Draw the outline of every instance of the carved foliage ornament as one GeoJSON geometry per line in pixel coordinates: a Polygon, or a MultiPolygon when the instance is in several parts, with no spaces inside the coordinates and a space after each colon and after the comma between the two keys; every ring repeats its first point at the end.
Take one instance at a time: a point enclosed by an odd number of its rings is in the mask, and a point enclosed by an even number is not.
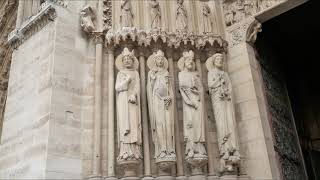
{"type": "Polygon", "coordinates": [[[143,46],[141,45],[147,46],[151,45],[152,40],[154,42],[161,39],[163,43],[167,44],[168,47],[173,47],[177,48],[184,44],[185,45],[190,44],[195,47],[199,49],[203,47],[208,44],[212,46],[215,46],[223,51],[226,51],[228,45],[227,41],[223,40],[222,37],[215,34],[208,34],[196,35],[192,33],[176,33],[157,30],[150,31],[138,30],[135,28],[126,28],[128,29],[123,29],[114,33],[110,31],[106,34],[105,39],[106,46],[113,45],[117,45],[121,43],[121,41],[125,41],[129,39],[133,41],[137,41],[138,45],[143,46]]]}

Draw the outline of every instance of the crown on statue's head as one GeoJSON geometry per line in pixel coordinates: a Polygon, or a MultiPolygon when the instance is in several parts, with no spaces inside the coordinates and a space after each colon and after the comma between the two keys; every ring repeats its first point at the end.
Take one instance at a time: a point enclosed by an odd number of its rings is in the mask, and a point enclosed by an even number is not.
{"type": "Polygon", "coordinates": [[[122,53],[123,56],[128,56],[133,57],[134,55],[134,50],[130,51],[129,50],[129,49],[125,47],[122,53]]]}
{"type": "Polygon", "coordinates": [[[160,57],[158,56],[163,57],[164,57],[164,52],[162,50],[158,50],[155,54],[155,57],[160,57]]]}

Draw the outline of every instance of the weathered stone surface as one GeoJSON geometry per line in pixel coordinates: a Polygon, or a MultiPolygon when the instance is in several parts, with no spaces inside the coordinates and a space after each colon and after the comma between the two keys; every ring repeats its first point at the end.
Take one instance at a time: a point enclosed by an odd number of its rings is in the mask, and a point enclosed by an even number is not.
{"type": "MultiPolygon", "coordinates": [[[[300,154],[293,129],[291,113],[283,84],[277,81],[265,70],[260,71],[260,63],[256,59],[253,44],[261,27],[255,16],[265,17],[286,3],[285,11],[292,7],[289,2],[260,0],[254,5],[252,1],[240,0],[212,1],[188,0],[166,1],[103,0],[97,1],[48,1],[42,5],[34,0],[24,4],[20,1],[22,8],[17,9],[17,1],[11,0],[0,1],[0,133],[1,137],[0,152],[0,178],[9,179],[78,179],[92,177],[122,178],[125,172],[114,161],[119,154],[130,150],[119,148],[117,115],[125,113],[123,105],[128,104],[125,100],[116,107],[115,76],[119,72],[114,65],[114,61],[125,47],[136,50],[133,55],[142,61],[160,49],[171,64],[168,71],[171,77],[173,90],[171,100],[175,105],[171,123],[167,129],[174,131],[171,141],[175,144],[176,164],[170,173],[160,171],[156,163],[154,146],[152,136],[146,141],[139,141],[139,147],[148,146],[150,162],[142,161],[135,165],[135,176],[146,179],[152,176],[156,179],[189,179],[217,179],[220,161],[217,120],[210,96],[205,61],[215,53],[221,53],[226,59],[226,71],[230,76],[233,92],[235,119],[235,128],[238,132],[240,160],[239,174],[252,179],[280,179],[280,170],[285,179],[303,179],[303,174],[300,154]],[[200,101],[193,99],[199,107],[189,116],[184,110],[192,108],[184,102],[188,101],[179,87],[184,76],[179,78],[179,60],[188,50],[193,50],[197,75],[185,81],[194,83],[190,89],[200,101]],[[193,154],[185,154],[186,145],[197,154],[199,150],[185,142],[197,133],[203,135],[198,142],[203,143],[202,153],[209,157],[195,161],[193,154]],[[195,134],[186,134],[186,124],[196,126],[201,121],[205,122],[201,128],[195,128],[195,134]],[[201,118],[189,118],[197,112],[201,113],[201,118]],[[18,16],[18,25],[14,27],[16,12],[18,16]],[[8,34],[12,31],[8,39],[14,49],[7,43],[8,34]],[[36,8],[30,9],[33,1],[36,8]],[[27,13],[32,17],[24,17],[27,13]],[[201,87],[203,91],[195,91],[201,87]]],[[[146,112],[151,107],[149,103],[140,102],[140,95],[146,95],[138,91],[135,103],[141,104],[142,122],[152,122],[151,113],[146,112]]],[[[141,81],[135,82],[146,89],[146,77],[141,76],[150,72],[150,67],[139,66],[138,75],[141,81]]],[[[129,128],[131,133],[138,129],[140,134],[147,130],[150,134],[155,129],[140,124],[139,128],[129,128]]],[[[235,178],[223,175],[220,179],[235,178]]],[[[160,112],[160,108],[153,111],[160,112]]]]}

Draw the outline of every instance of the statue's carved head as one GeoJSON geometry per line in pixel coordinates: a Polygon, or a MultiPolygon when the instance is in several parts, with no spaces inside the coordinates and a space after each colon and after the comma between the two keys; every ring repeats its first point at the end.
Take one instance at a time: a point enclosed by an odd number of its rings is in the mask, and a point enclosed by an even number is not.
{"type": "Polygon", "coordinates": [[[148,58],[147,63],[148,66],[150,70],[155,69],[168,69],[168,62],[165,56],[163,51],[161,50],[157,50],[159,51],[155,52],[148,58]]]}
{"type": "Polygon", "coordinates": [[[133,67],[134,59],[134,50],[133,50],[130,52],[128,48],[124,48],[123,53],[122,51],[123,58],[122,56],[122,61],[125,68],[131,69],[133,67]]]}
{"type": "Polygon", "coordinates": [[[194,57],[194,53],[191,49],[190,51],[184,54],[185,59],[184,64],[184,68],[189,71],[195,71],[195,66],[194,57]]]}
{"type": "Polygon", "coordinates": [[[139,63],[137,59],[134,55],[134,50],[130,51],[129,49],[125,47],[120,55],[116,58],[116,62],[115,62],[117,69],[121,70],[124,69],[132,69],[137,70],[139,66],[139,63]]]}
{"type": "Polygon", "coordinates": [[[223,70],[224,68],[224,58],[223,54],[219,53],[215,53],[214,55],[209,58],[208,59],[206,63],[207,69],[209,70],[213,70],[211,69],[217,68],[223,70]]]}

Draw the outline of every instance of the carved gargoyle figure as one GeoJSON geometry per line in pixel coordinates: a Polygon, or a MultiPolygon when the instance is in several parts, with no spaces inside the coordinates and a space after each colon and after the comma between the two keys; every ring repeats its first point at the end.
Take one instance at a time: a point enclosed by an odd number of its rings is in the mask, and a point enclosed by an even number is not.
{"type": "Polygon", "coordinates": [[[96,29],[95,24],[94,26],[95,14],[92,7],[88,5],[86,6],[82,9],[80,13],[81,15],[81,22],[80,24],[83,30],[84,31],[88,33],[94,32],[96,29]]]}

